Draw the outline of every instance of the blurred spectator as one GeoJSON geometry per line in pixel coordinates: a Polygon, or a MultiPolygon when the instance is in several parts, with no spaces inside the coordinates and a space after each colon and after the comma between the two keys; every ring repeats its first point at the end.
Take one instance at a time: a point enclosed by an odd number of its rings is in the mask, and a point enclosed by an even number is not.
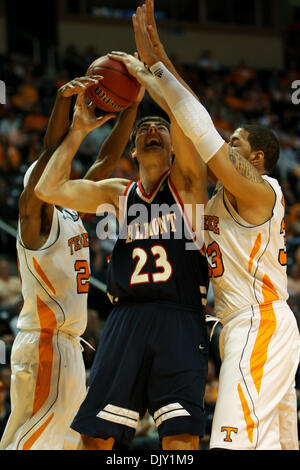
{"type": "Polygon", "coordinates": [[[297,203],[293,205],[290,211],[289,216],[290,229],[295,237],[300,237],[300,203],[297,203]]]}
{"type": "Polygon", "coordinates": [[[10,406],[6,399],[6,390],[4,385],[2,381],[0,381],[0,440],[4,432],[6,424],[8,420],[10,412],[10,406]]]}
{"type": "Polygon", "coordinates": [[[64,55],[62,59],[62,66],[66,69],[67,69],[71,77],[76,77],[81,76],[85,74],[84,65],[84,60],[82,56],[79,52],[77,48],[74,44],[69,44],[66,48],[64,55]]]}
{"type": "Polygon", "coordinates": [[[26,132],[35,131],[39,131],[43,133],[43,135],[47,127],[49,118],[44,115],[41,111],[41,107],[39,103],[35,103],[31,110],[26,116],[24,120],[24,128],[26,132]]]}
{"type": "Polygon", "coordinates": [[[239,64],[233,71],[231,75],[232,80],[236,86],[237,85],[240,88],[244,87],[246,84],[255,79],[257,75],[253,68],[249,67],[244,59],[242,59],[239,64]]]}
{"type": "Polygon", "coordinates": [[[0,262],[0,304],[1,308],[12,306],[16,305],[20,300],[22,294],[21,291],[21,285],[20,280],[18,276],[14,276],[10,274],[10,267],[8,261],[5,259],[1,259],[0,262]]]}
{"type": "Polygon", "coordinates": [[[243,99],[238,97],[234,86],[230,85],[228,88],[226,95],[224,98],[224,101],[227,106],[233,110],[239,110],[244,109],[245,105],[245,103],[243,99]]]}
{"type": "Polygon", "coordinates": [[[297,153],[295,151],[291,146],[287,138],[283,133],[279,138],[281,150],[280,151],[280,155],[278,163],[278,167],[280,172],[280,179],[284,180],[288,178],[291,173],[296,173],[300,178],[300,165],[298,161],[297,153]]]}
{"type": "Polygon", "coordinates": [[[16,94],[12,98],[12,102],[13,106],[19,110],[24,111],[30,111],[39,100],[39,92],[34,83],[33,76],[28,72],[18,89],[16,94]]]}
{"type": "Polygon", "coordinates": [[[13,134],[20,130],[22,124],[22,120],[20,116],[16,114],[13,110],[9,110],[5,118],[3,118],[0,122],[0,133],[1,137],[3,135],[8,137],[8,138],[13,134]]]}
{"type": "Polygon", "coordinates": [[[0,138],[0,171],[7,173],[13,172],[17,170],[20,164],[21,158],[21,154],[17,147],[9,143],[7,136],[2,135],[0,138]]]}
{"type": "Polygon", "coordinates": [[[5,391],[5,395],[6,395],[5,399],[8,404],[10,404],[10,395],[11,375],[11,369],[9,365],[7,364],[3,365],[0,365],[0,380],[2,383],[4,387],[5,391]]]}
{"type": "Polygon", "coordinates": [[[27,134],[27,140],[25,144],[23,145],[22,149],[23,161],[26,161],[26,164],[29,165],[35,161],[39,156],[42,150],[42,141],[41,134],[38,132],[34,131],[27,134]]]}
{"type": "Polygon", "coordinates": [[[300,300],[300,267],[298,264],[294,264],[290,267],[288,277],[288,291],[292,294],[299,298],[299,302],[300,300]]]}
{"type": "Polygon", "coordinates": [[[217,71],[220,69],[220,65],[218,61],[217,60],[213,58],[213,54],[211,50],[207,49],[202,52],[196,64],[198,68],[203,69],[206,71],[217,71]]]}

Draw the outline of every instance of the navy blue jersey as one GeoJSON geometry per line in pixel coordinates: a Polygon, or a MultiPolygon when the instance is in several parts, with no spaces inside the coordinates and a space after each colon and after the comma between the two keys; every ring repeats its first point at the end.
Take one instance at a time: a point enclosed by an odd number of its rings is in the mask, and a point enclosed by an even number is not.
{"type": "Polygon", "coordinates": [[[166,301],[198,308],[202,311],[205,304],[208,285],[208,271],[206,259],[195,246],[192,240],[186,219],[183,215],[183,206],[173,185],[168,171],[162,177],[150,194],[146,194],[142,187],[140,182],[132,182],[126,195],[125,210],[126,217],[113,251],[108,268],[108,296],[114,304],[121,302],[135,302],[166,301]]]}

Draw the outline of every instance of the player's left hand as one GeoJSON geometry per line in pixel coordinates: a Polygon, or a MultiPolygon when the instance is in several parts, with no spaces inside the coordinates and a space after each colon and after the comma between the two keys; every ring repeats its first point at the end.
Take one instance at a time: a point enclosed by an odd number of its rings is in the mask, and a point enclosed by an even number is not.
{"type": "Polygon", "coordinates": [[[94,75],[90,76],[78,77],[65,84],[61,87],[60,87],[58,91],[58,95],[64,97],[64,98],[68,98],[74,95],[76,95],[83,91],[86,91],[90,86],[98,84],[99,80],[100,80],[104,77],[97,75],[94,75]]]}
{"type": "Polygon", "coordinates": [[[71,130],[78,130],[83,133],[87,134],[98,127],[99,127],[105,123],[110,119],[116,117],[116,115],[111,113],[96,117],[95,112],[95,106],[93,103],[87,104],[87,98],[85,90],[81,90],[78,95],[74,109],[73,120],[71,126],[71,130]]]}
{"type": "Polygon", "coordinates": [[[141,84],[141,88],[137,97],[134,103],[139,104],[142,100],[144,96],[145,92],[145,88],[142,83],[139,77],[139,73],[147,71],[144,65],[138,58],[138,54],[136,51],[133,56],[124,52],[116,51],[112,51],[112,53],[108,54],[109,58],[123,63],[127,69],[130,74],[141,84]]]}

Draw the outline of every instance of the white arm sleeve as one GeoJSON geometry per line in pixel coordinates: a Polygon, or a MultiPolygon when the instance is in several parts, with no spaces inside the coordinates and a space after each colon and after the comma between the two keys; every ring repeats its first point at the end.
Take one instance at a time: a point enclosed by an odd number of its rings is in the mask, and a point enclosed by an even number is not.
{"type": "Polygon", "coordinates": [[[156,62],[150,69],[155,77],[159,87],[173,115],[185,134],[189,137],[194,144],[201,157],[206,163],[212,158],[225,142],[216,129],[208,112],[198,100],[183,86],[165,66],[162,62],[156,62]]]}

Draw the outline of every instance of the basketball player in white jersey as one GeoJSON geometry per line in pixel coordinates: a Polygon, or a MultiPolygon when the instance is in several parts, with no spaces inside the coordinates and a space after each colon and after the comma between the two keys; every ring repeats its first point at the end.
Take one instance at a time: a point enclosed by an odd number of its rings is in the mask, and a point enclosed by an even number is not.
{"type": "Polygon", "coordinates": [[[272,132],[260,126],[242,126],[234,132],[228,145],[219,135],[207,111],[165,65],[163,49],[156,31],[153,10],[153,0],[147,0],[134,18],[137,47],[141,60],[149,66],[163,95],[181,128],[194,144],[203,160],[219,180],[215,193],[207,205],[205,220],[205,242],[214,291],[216,319],[223,325],[220,341],[222,362],[218,395],[212,430],[210,447],[214,449],[245,450],[260,450],[299,449],[297,427],[297,410],[295,386],[295,374],[299,364],[300,341],[296,320],[287,303],[288,295],[287,290],[284,212],[284,198],[278,182],[270,176],[279,157],[279,144],[272,132]]]}
{"type": "MultiPolygon", "coordinates": [[[[24,178],[24,189],[20,197],[17,249],[24,304],[16,326],[20,329],[13,346],[11,360],[12,373],[11,382],[11,397],[12,411],[2,438],[0,448],[7,450],[49,450],[70,449],[77,444],[76,436],[69,436],[69,426],[86,393],[86,376],[79,336],[85,331],[87,320],[87,301],[90,271],[88,235],[78,214],[73,211],[42,202],[34,195],[34,188],[51,156],[68,130],[70,105],[72,96],[98,82],[101,76],[76,78],[59,89],[44,141],[45,148],[40,157],[27,171],[24,178]]],[[[113,130],[102,146],[98,158],[84,177],[97,180],[108,177],[125,148],[136,117],[137,107],[143,95],[142,89],[138,101],[121,114],[113,130]]],[[[95,119],[94,106],[89,106],[89,115],[97,128],[111,118],[111,114],[95,119]]]]}

